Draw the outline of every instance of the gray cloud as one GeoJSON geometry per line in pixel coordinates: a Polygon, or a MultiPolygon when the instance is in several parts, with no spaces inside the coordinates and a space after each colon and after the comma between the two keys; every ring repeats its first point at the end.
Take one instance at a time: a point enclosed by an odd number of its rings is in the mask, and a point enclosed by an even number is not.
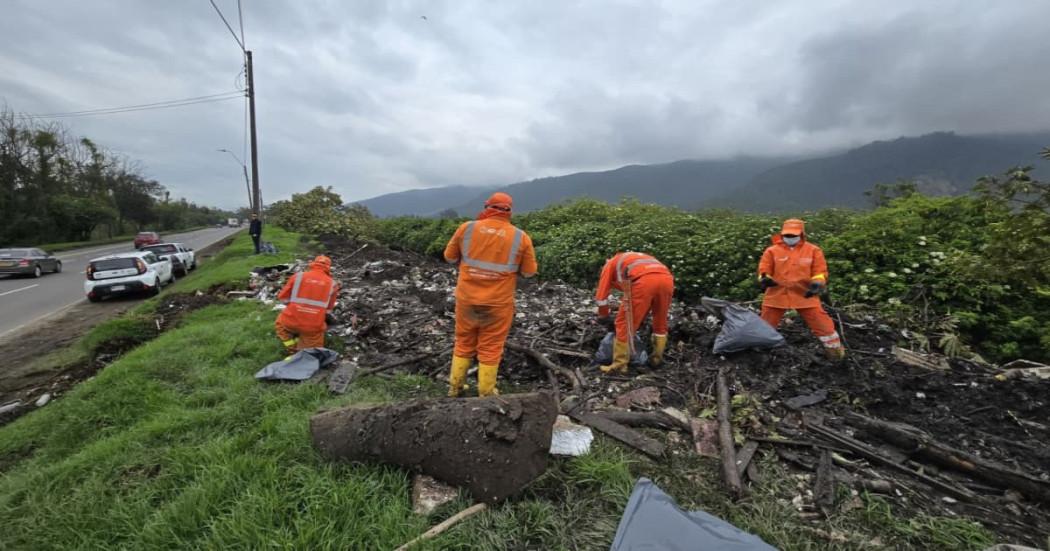
{"type": "MultiPolygon", "coordinates": [[[[261,168],[264,196],[271,201],[319,185],[332,185],[349,200],[415,187],[503,183],[577,170],[611,168],[624,164],[748,154],[804,153],[934,130],[986,132],[1050,128],[1049,44],[1043,38],[1050,5],[1040,0],[1017,0],[1007,4],[956,0],[870,3],[827,0],[799,3],[689,1],[496,3],[466,0],[370,2],[244,0],[246,39],[256,58],[261,168]]],[[[241,67],[236,45],[207,2],[56,1],[11,0],[0,23],[0,97],[19,112],[44,113],[143,103],[234,90],[241,67]]],[[[241,169],[217,147],[243,153],[243,104],[240,100],[178,109],[64,120],[71,130],[141,161],[150,175],[193,201],[229,206],[244,202],[241,169]]],[[[216,0],[230,18],[237,17],[234,0],[216,0]]]]}

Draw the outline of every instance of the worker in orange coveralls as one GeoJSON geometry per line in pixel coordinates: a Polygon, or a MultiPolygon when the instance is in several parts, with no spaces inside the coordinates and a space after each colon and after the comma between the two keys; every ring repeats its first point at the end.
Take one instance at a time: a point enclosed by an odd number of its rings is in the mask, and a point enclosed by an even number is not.
{"type": "Polygon", "coordinates": [[[811,330],[823,344],[828,358],[837,361],[845,358],[845,350],[832,320],[823,308],[819,296],[826,288],[828,275],[827,265],[822,249],[806,240],[803,220],[789,219],[784,222],[780,233],[772,237],[772,245],[765,250],[758,267],[759,283],[764,292],[761,317],[775,329],[788,309],[795,309],[811,330]]]}
{"type": "Polygon", "coordinates": [[[512,199],[507,193],[496,192],[486,201],[476,220],[462,224],[447,244],[444,253],[445,261],[460,264],[455,294],[456,302],[455,345],[449,380],[449,396],[456,398],[465,387],[466,374],[475,356],[478,360],[478,396],[497,395],[496,380],[506,338],[509,333],[515,312],[514,300],[518,273],[527,278],[534,276],[538,270],[532,241],[527,234],[510,223],[512,199]]]}
{"type": "Polygon", "coordinates": [[[308,348],[323,347],[326,328],[326,315],[335,305],[338,296],[339,286],[330,275],[331,259],[324,255],[314,258],[307,271],[294,274],[279,293],[278,300],[287,305],[278,317],[275,323],[276,334],[289,353],[308,348]]]}
{"type": "Polygon", "coordinates": [[[599,367],[603,373],[626,372],[631,357],[635,334],[648,314],[652,312],[652,339],[653,351],[650,357],[650,365],[656,367],[662,364],[667,341],[668,327],[668,315],[674,288],[674,280],[669,268],[648,254],[633,252],[623,252],[615,255],[606,262],[602,270],[595,298],[598,305],[598,319],[603,325],[607,325],[610,313],[608,298],[613,288],[619,290],[624,294],[615,322],[616,335],[613,345],[613,359],[611,364],[599,367]]]}

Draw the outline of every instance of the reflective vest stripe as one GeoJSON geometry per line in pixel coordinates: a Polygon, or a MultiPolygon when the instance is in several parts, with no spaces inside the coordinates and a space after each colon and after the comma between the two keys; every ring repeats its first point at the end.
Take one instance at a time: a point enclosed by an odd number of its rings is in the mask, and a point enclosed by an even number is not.
{"type": "Polygon", "coordinates": [[[516,228],[509,255],[506,263],[502,264],[489,262],[476,259],[470,256],[470,248],[475,222],[469,222],[465,230],[461,248],[462,252],[461,262],[469,266],[494,272],[507,273],[513,273],[519,271],[519,264],[515,261],[523,239],[524,232],[516,228]]]}
{"type": "Polygon", "coordinates": [[[299,292],[302,280],[303,273],[296,274],[289,303],[302,304],[311,306],[315,306],[327,309],[334,291],[334,285],[329,286],[327,301],[321,301],[300,297],[299,292]]]}
{"type": "Polygon", "coordinates": [[[625,259],[628,254],[640,254],[628,252],[620,255],[618,260],[616,269],[617,273],[617,281],[623,282],[625,277],[629,277],[632,269],[638,266],[652,264],[658,264],[662,265],[662,263],[651,257],[644,257],[633,261],[624,268],[623,264],[625,259]]]}

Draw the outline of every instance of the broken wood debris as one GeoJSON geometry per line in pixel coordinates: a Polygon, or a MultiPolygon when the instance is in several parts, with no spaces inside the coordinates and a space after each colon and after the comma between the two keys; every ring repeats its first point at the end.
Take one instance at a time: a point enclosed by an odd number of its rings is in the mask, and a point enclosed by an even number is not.
{"type": "Polygon", "coordinates": [[[662,458],[666,449],[664,444],[607,418],[594,413],[584,412],[574,412],[570,414],[573,419],[636,449],[655,459],[662,458]]]}
{"type": "Polygon", "coordinates": [[[717,385],[719,436],[719,441],[724,479],[728,489],[734,498],[738,499],[746,495],[737,467],[732,428],[730,398],[724,369],[720,369],[717,375],[717,385]]]}
{"type": "Polygon", "coordinates": [[[399,547],[394,551],[406,551],[412,547],[426,540],[431,539],[441,534],[462,521],[487,509],[487,504],[483,503],[478,503],[461,511],[430,529],[421,535],[399,547]]]}
{"type": "Polygon", "coordinates": [[[945,357],[932,354],[923,354],[895,346],[891,351],[896,360],[907,365],[926,369],[943,371],[951,369],[945,357]]]}
{"type": "Polygon", "coordinates": [[[608,411],[594,412],[594,414],[627,426],[639,428],[651,428],[667,430],[676,430],[687,431],[691,429],[688,424],[683,424],[680,420],[669,415],[662,411],[650,412],[641,412],[615,411],[612,410],[608,411]]]}

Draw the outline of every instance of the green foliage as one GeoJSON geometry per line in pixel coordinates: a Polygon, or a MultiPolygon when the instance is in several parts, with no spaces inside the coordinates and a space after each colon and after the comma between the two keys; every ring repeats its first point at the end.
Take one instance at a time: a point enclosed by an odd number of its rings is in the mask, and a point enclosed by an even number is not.
{"type": "Polygon", "coordinates": [[[330,234],[357,239],[371,239],[375,237],[377,230],[375,217],[363,206],[356,204],[345,207],[340,196],[331,189],[318,186],[305,193],[293,194],[291,200],[279,201],[270,206],[267,211],[268,217],[271,222],[288,230],[316,236],[330,234]]]}

